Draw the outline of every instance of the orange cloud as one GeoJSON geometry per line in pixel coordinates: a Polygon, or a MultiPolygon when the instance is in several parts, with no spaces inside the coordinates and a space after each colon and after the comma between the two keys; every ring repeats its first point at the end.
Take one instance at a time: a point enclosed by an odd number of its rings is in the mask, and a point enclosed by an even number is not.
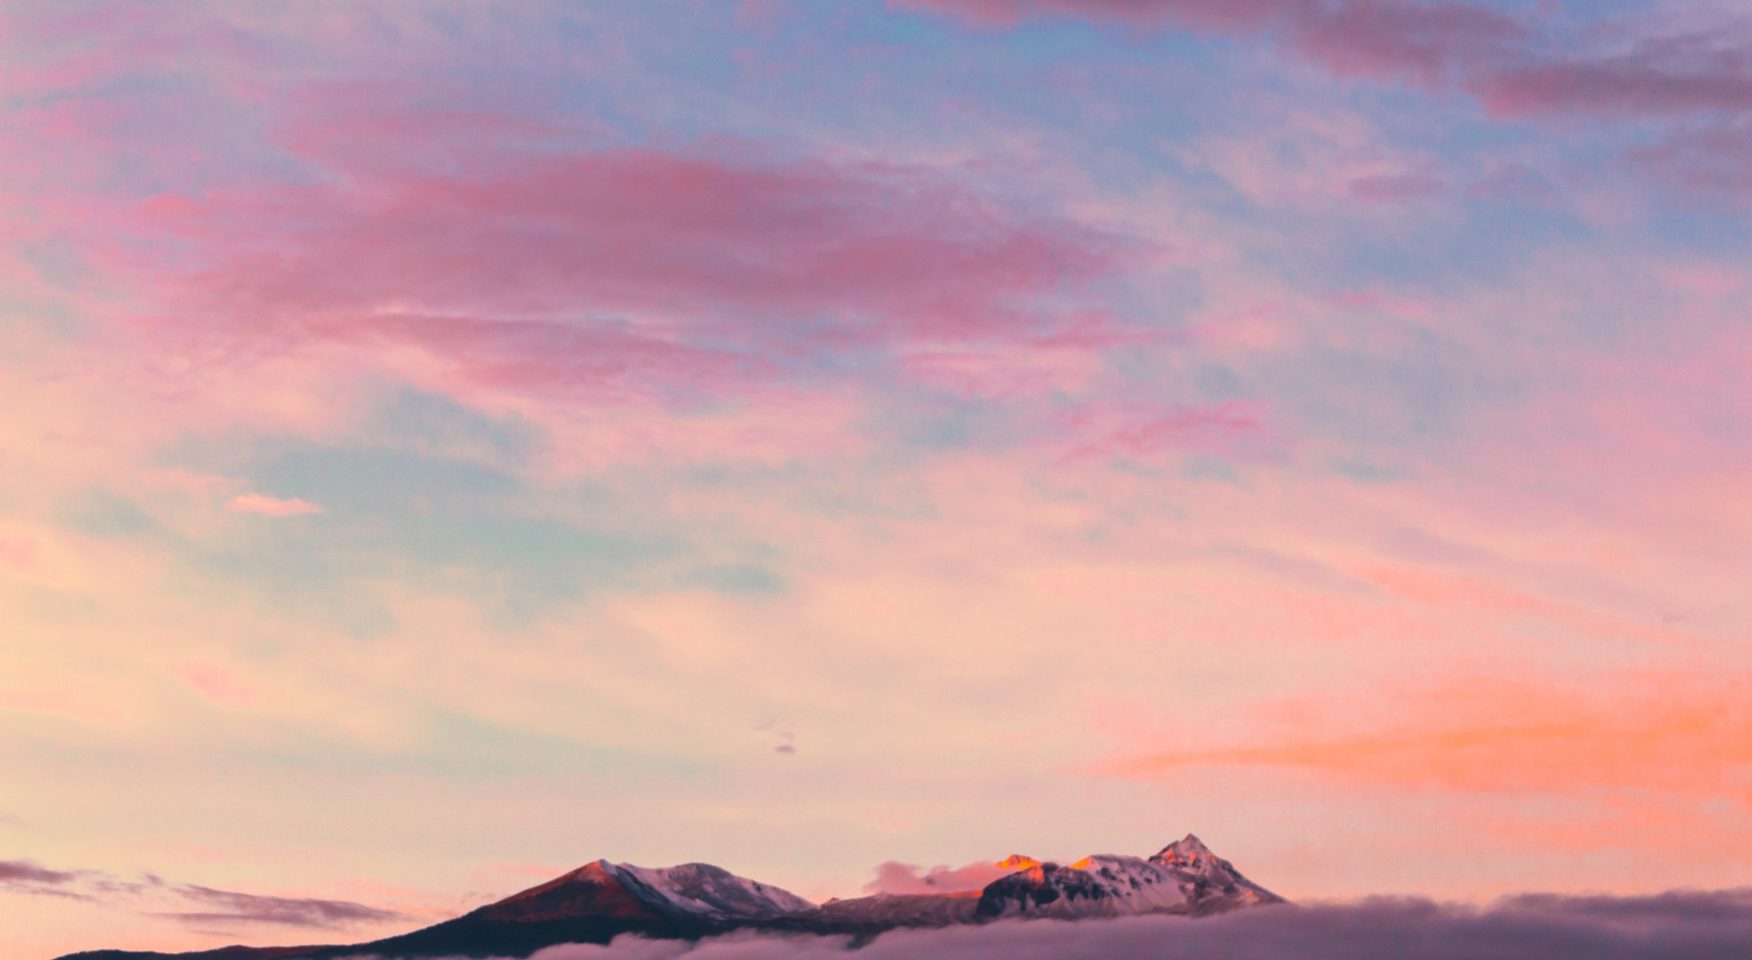
{"type": "Polygon", "coordinates": [[[1301,699],[1262,705],[1251,742],[1217,746],[1184,746],[1125,755],[1107,766],[1108,771],[1135,778],[1164,778],[1195,767],[1236,766],[1300,770],[1355,783],[1407,788],[1489,793],[1565,795],[1592,790],[1625,790],[1703,798],[1727,796],[1752,806],[1752,703],[1744,695],[1747,677],[1707,681],[1663,675],[1623,675],[1583,690],[1552,684],[1481,677],[1389,697],[1380,716],[1356,717],[1353,703],[1301,699]],[[1337,724],[1327,719],[1348,712],[1354,716],[1337,724]]]}

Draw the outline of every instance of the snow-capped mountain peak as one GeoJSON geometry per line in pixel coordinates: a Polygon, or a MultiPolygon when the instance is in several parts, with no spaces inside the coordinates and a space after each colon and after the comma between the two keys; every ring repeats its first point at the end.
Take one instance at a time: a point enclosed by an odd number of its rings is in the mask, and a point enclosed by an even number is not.
{"type": "Polygon", "coordinates": [[[1282,898],[1248,880],[1228,861],[1216,855],[1195,835],[1189,834],[1180,840],[1170,844],[1149,859],[1171,872],[1180,880],[1191,901],[1204,903],[1215,909],[1283,902],[1282,898]]]}
{"type": "Polygon", "coordinates": [[[1149,858],[1109,854],[1087,856],[1066,866],[1014,856],[998,864],[1019,869],[983,888],[976,912],[978,918],[1026,917],[1090,918],[1152,913],[1200,914],[1282,901],[1279,897],[1247,880],[1190,833],[1149,858]]]}
{"type": "Polygon", "coordinates": [[[815,909],[813,903],[783,889],[739,876],[710,864],[690,863],[664,868],[648,868],[622,863],[613,866],[623,883],[660,910],[713,919],[764,919],[815,909]]]}
{"type": "Polygon", "coordinates": [[[1196,868],[1202,864],[1214,859],[1214,855],[1206,845],[1195,835],[1189,833],[1182,839],[1169,844],[1160,851],[1151,859],[1171,865],[1196,868]]]}
{"type": "Polygon", "coordinates": [[[990,883],[982,892],[976,912],[979,917],[994,918],[1009,916],[1076,918],[1108,917],[1160,912],[1185,912],[1187,901],[1177,877],[1169,869],[1142,858],[1116,855],[1096,855],[1083,858],[1067,866],[1042,862],[990,883]]]}

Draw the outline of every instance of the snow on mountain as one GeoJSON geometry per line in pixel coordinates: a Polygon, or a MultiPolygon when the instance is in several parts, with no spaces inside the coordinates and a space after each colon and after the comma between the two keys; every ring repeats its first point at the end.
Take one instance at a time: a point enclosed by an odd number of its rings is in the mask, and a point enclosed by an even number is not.
{"type": "Polygon", "coordinates": [[[814,904],[785,890],[739,876],[710,864],[692,863],[663,868],[651,868],[599,860],[483,908],[478,913],[491,921],[523,923],[556,921],[580,917],[611,918],[637,924],[656,925],[679,921],[703,926],[724,926],[758,922],[816,909],[814,904]]]}
{"type": "Polygon", "coordinates": [[[1187,903],[1189,898],[1181,888],[1172,872],[1148,860],[1124,855],[1093,855],[1071,864],[1070,868],[1097,877],[1114,891],[1114,901],[1124,905],[1123,913],[1167,912],[1176,911],[1187,903]]]}
{"type": "Polygon", "coordinates": [[[624,863],[613,865],[622,883],[637,896],[665,911],[713,919],[766,919],[815,909],[815,904],[783,889],[738,876],[711,864],[691,863],[665,868],[646,868],[624,863]]]}
{"type": "Polygon", "coordinates": [[[1199,912],[1209,912],[1241,906],[1261,905],[1284,902],[1282,898],[1247,879],[1228,861],[1218,857],[1194,835],[1189,834],[1182,839],[1170,844],[1149,859],[1176,874],[1191,902],[1204,908],[1199,912]]]}
{"type": "Polygon", "coordinates": [[[1084,858],[1068,866],[1045,862],[1012,874],[985,887],[976,912],[980,918],[1026,917],[1093,918],[1164,912],[1185,912],[1187,900],[1176,877],[1170,870],[1142,858],[1113,855],[1098,855],[1084,858]]]}
{"type": "Polygon", "coordinates": [[[1280,898],[1243,877],[1228,862],[1217,857],[1194,836],[1189,835],[1150,858],[1105,854],[1086,857],[1066,866],[1015,856],[1003,861],[1023,868],[985,887],[975,914],[982,919],[1017,917],[1097,918],[1153,913],[1202,914],[1251,905],[1281,902],[1280,898]]]}

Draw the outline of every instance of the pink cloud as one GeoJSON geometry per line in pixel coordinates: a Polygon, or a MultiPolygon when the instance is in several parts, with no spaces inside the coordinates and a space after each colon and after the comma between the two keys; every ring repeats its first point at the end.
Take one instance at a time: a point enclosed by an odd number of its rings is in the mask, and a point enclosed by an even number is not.
{"type": "Polygon", "coordinates": [[[1072,447],[1063,460],[1145,459],[1171,452],[1231,452],[1262,448],[1272,441],[1259,412],[1252,404],[1234,402],[1173,408],[1132,405],[1090,406],[1076,411],[1064,419],[1065,439],[1072,447]]]}
{"type": "Polygon", "coordinates": [[[166,8],[98,6],[78,8],[44,5],[8,23],[9,31],[19,43],[18,69],[8,72],[8,92],[22,94],[83,92],[119,75],[159,64],[215,62],[260,66],[276,57],[274,45],[223,17],[191,16],[166,8]]]}
{"type": "Polygon", "coordinates": [[[245,513],[277,518],[316,514],[324,512],[324,508],[317,504],[298,498],[278,498],[257,493],[247,493],[235,496],[227,503],[227,508],[234,512],[245,513]]]}
{"type": "Polygon", "coordinates": [[[1540,43],[1535,20],[1519,18],[1478,3],[1405,0],[1341,0],[1331,3],[1273,0],[1230,3],[1223,0],[1018,0],[903,0],[902,7],[954,15],[986,27],[1005,27],[1043,16],[1272,34],[1293,50],[1337,76],[1410,81],[1427,86],[1457,84],[1478,96],[1493,115],[1518,118],[1575,114],[1633,117],[1743,111],[1752,107],[1752,41],[1741,23],[1679,36],[1636,36],[1623,27],[1597,38],[1595,48],[1561,52],[1540,43]],[[1600,41],[1620,43],[1622,50],[1607,49],[1600,41]]]}
{"type": "Polygon", "coordinates": [[[557,310],[659,313],[722,325],[751,311],[798,313],[833,327],[871,318],[933,334],[1000,329],[1017,320],[1018,300],[1102,278],[1126,261],[1139,245],[1074,220],[1004,206],[940,169],[903,163],[773,156],[752,145],[723,141],[653,147],[577,146],[578,136],[482,111],[440,110],[404,90],[348,89],[343,110],[325,88],[294,96],[283,138],[305,160],[346,175],[345,186],[257,192],[231,202],[216,196],[210,219],[229,242],[258,237],[265,220],[282,217],[288,225],[249,247],[276,269],[236,289],[280,306],[353,311],[397,303],[417,305],[397,312],[476,313],[485,305],[512,317],[557,310]],[[488,131],[496,144],[490,153],[465,150],[441,171],[425,168],[409,144],[477,144],[488,131]]]}
{"type": "Polygon", "coordinates": [[[1218,354],[1240,354],[1283,350],[1295,347],[1301,338],[1301,331],[1296,323],[1290,305],[1285,303],[1263,303],[1221,312],[1202,319],[1193,325],[1189,332],[1190,341],[1205,350],[1218,354]]]}
{"type": "Polygon", "coordinates": [[[1113,20],[1143,24],[1169,23],[1206,28],[1225,28],[1260,25],[1296,12],[1306,5],[1305,0],[891,0],[891,5],[904,9],[923,10],[954,15],[982,25],[1006,26],[1037,17],[1058,17],[1113,20]]]}
{"type": "Polygon", "coordinates": [[[253,698],[253,691],[229,670],[206,663],[191,663],[176,671],[181,679],[190,687],[212,702],[229,706],[247,705],[253,698]]]}
{"type": "Polygon", "coordinates": [[[1475,86],[1490,112],[1503,117],[1530,117],[1561,114],[1589,114],[1628,117],[1744,111],[1752,108],[1752,43],[1729,32],[1721,34],[1644,39],[1625,52],[1565,57],[1539,58],[1485,78],[1475,86]]]}
{"type": "Polygon", "coordinates": [[[1329,298],[1332,304],[1339,307],[1376,311],[1398,318],[1427,325],[1438,316],[1438,309],[1426,301],[1394,292],[1375,289],[1359,289],[1339,293],[1329,298]]]}
{"type": "Polygon", "coordinates": [[[1354,198],[1371,203],[1388,204],[1403,204],[1428,199],[1439,194],[1446,185],[1442,179],[1431,174],[1414,172],[1410,173],[1380,174],[1359,176],[1348,181],[1347,191],[1354,198]]]}
{"type": "Polygon", "coordinates": [[[990,398],[1023,396],[1058,391],[1068,392],[1080,390],[1090,383],[1101,371],[1101,358],[1089,350],[1049,350],[1017,345],[997,345],[989,347],[944,348],[908,353],[901,362],[909,378],[967,397],[990,398]]]}
{"type": "Polygon", "coordinates": [[[889,860],[877,866],[875,877],[864,886],[865,893],[897,895],[964,893],[978,891],[1009,872],[990,862],[980,861],[956,869],[942,864],[925,870],[918,866],[889,860]]]}
{"type": "Polygon", "coordinates": [[[39,565],[39,553],[34,541],[25,538],[0,535],[0,569],[18,573],[28,573],[34,571],[39,565]]]}
{"type": "Polygon", "coordinates": [[[611,323],[592,327],[552,321],[410,314],[352,317],[302,326],[302,333],[368,350],[418,349],[442,363],[442,376],[433,386],[557,398],[635,392],[654,386],[685,392],[730,390],[774,375],[777,369],[769,360],[739,352],[687,345],[661,333],[644,333],[611,323]]]}
{"type": "Polygon", "coordinates": [[[1483,60],[1497,58],[1527,38],[1528,30],[1522,22],[1487,7],[1461,2],[1424,3],[1407,0],[1346,0],[1336,3],[1317,3],[1304,0],[975,0],[902,0],[898,6],[957,16],[985,27],[1008,27],[1036,17],[1058,17],[1241,32],[1280,31],[1293,49],[1339,76],[1406,78],[1432,84],[1483,60]]]}
{"type": "Polygon", "coordinates": [[[991,343],[951,344],[926,344],[901,356],[902,367],[910,378],[968,397],[1015,397],[1052,393],[1077,394],[1088,388],[1100,378],[1108,351],[1123,349],[1137,350],[1182,341],[1182,335],[1154,329],[1126,327],[1103,315],[1084,315],[1057,330],[991,343]]]}
{"type": "MultiPolygon", "coordinates": [[[[326,430],[317,414],[342,419],[358,384],[388,377],[541,424],[573,468],[652,454],[779,461],[802,451],[846,450],[863,384],[837,380],[830,396],[808,380],[821,363],[861,353],[871,378],[918,377],[976,396],[1008,391],[1012,371],[1045,389],[1081,385],[1100,368],[1099,354],[1147,336],[1088,310],[1089,302],[1147,252],[1145,244],[1077,219],[1004,201],[949,168],[844,157],[782,157],[724,140],[640,148],[593,145],[590,136],[485,110],[437,105],[405,87],[310,87],[269,123],[284,146],[321,175],[298,182],[219,180],[209,189],[115,198],[96,191],[15,191],[4,201],[33,208],[11,224],[23,234],[46,222],[74,238],[88,266],[126,296],[103,296],[90,311],[113,334],[89,361],[93,379],[151,400],[151,429],[167,431],[216,418],[326,430]],[[600,404],[616,403],[620,416],[601,417],[600,404]]],[[[106,155],[136,148],[137,131],[114,129],[106,115],[43,123],[63,134],[58,148],[27,157],[34,182],[54,185],[59,153],[106,155]]],[[[231,509],[273,515],[278,508],[239,497],[231,509]]]]}
{"type": "Polygon", "coordinates": [[[1635,149],[1629,153],[1631,162],[1638,170],[1703,197],[1752,199],[1752,123],[1741,122],[1678,132],[1654,145],[1635,149]]]}
{"type": "Polygon", "coordinates": [[[1522,23],[1496,11],[1466,3],[1406,3],[1393,0],[1355,0],[1337,5],[1304,4],[1292,37],[1295,48],[1338,75],[1379,78],[1404,78],[1434,84],[1450,78],[1458,72],[1503,57],[1511,47],[1526,40],[1527,30],[1522,23]]]}
{"type": "Polygon", "coordinates": [[[783,377],[786,365],[854,344],[962,342],[1046,335],[1064,327],[1060,303],[1123,268],[1140,246],[1073,220],[1011,210],[933,169],[851,161],[785,160],[703,148],[684,150],[609,148],[555,156],[505,156],[487,168],[449,175],[364,170],[348,188],[266,189],[182,200],[155,199],[148,230],[169,216],[209,262],[169,289],[165,319],[150,321],[242,343],[371,345],[380,357],[406,348],[438,360],[463,385],[569,396],[635,392],[733,393],[783,377]]]}

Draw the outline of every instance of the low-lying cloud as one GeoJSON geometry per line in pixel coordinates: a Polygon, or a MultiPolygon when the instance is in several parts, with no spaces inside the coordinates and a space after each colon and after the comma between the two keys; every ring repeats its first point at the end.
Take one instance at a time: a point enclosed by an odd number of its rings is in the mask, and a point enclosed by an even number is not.
{"type": "Polygon", "coordinates": [[[847,938],[730,936],[691,944],[624,937],[607,946],[565,945],[538,952],[533,960],[827,960],[854,956],[859,960],[1064,960],[1068,958],[1113,958],[1264,960],[1356,960],[1363,957],[1402,960],[1543,960],[1572,957],[1593,960],[1741,960],[1752,955],[1752,889],[1716,892],[1676,892],[1646,897],[1529,895],[1510,898],[1482,908],[1411,899],[1377,899],[1348,904],[1271,907],[1197,920],[1160,916],[1077,922],[1037,921],[890,933],[856,949],[847,938]]]}

